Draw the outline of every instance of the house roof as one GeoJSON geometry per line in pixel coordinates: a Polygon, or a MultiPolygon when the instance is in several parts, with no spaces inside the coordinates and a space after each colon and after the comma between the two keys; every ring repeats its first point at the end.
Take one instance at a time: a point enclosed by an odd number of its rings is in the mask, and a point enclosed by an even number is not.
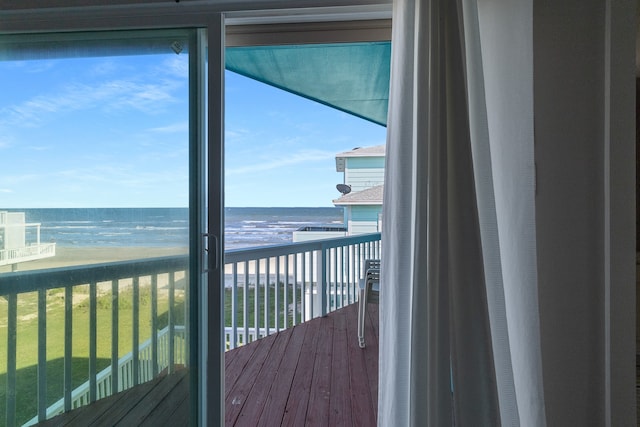
{"type": "Polygon", "coordinates": [[[340,153],[335,156],[338,157],[385,157],[385,144],[382,145],[373,146],[367,147],[357,147],[351,150],[340,153]]]}
{"type": "Polygon", "coordinates": [[[337,199],[333,200],[334,205],[340,206],[345,205],[382,205],[383,199],[383,191],[384,185],[379,185],[360,191],[351,193],[344,195],[337,199]]]}

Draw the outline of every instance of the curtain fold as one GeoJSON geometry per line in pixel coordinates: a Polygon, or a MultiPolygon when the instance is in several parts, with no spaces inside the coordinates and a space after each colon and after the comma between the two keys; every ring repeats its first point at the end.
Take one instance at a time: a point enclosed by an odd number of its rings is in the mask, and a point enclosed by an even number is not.
{"type": "MultiPolygon", "coordinates": [[[[517,106],[532,104],[531,94],[500,92],[498,76],[513,84],[513,75],[521,69],[509,70],[509,50],[520,46],[514,42],[502,53],[482,42],[488,25],[502,26],[507,32],[519,28],[512,22],[493,22],[490,8],[475,0],[403,0],[394,2],[391,75],[385,181],[380,320],[379,426],[446,426],[544,425],[537,311],[535,266],[534,179],[529,171],[533,169],[533,134],[528,132],[533,116],[517,106]],[[486,76],[485,50],[492,55],[491,76],[486,76]],[[514,120],[524,131],[515,133],[505,120],[514,120]]],[[[523,21],[532,18],[522,1],[520,7],[505,8],[523,21]]],[[[532,69],[527,70],[524,85],[532,81],[532,69]]],[[[521,68],[528,68],[525,51],[521,68]]],[[[515,41],[527,41],[526,34],[515,41]]]]}

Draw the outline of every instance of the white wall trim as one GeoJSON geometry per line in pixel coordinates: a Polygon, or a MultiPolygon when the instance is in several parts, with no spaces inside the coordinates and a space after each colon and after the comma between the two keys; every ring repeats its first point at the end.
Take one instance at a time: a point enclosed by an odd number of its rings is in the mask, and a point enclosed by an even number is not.
{"type": "Polygon", "coordinates": [[[295,2],[282,0],[276,1],[245,1],[241,0],[214,2],[171,2],[119,5],[98,5],[88,0],[84,0],[73,2],[84,6],[38,8],[39,2],[32,0],[24,0],[23,9],[12,10],[0,5],[0,34],[63,31],[81,31],[86,30],[177,27],[205,27],[210,21],[210,16],[220,13],[225,14],[227,25],[264,24],[389,19],[391,15],[391,0],[345,1],[309,1],[299,0],[295,2]]]}

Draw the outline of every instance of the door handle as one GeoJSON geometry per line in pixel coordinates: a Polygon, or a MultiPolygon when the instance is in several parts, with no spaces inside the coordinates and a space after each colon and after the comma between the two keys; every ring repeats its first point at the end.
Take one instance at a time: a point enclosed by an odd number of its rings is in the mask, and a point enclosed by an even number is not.
{"type": "Polygon", "coordinates": [[[209,233],[202,233],[203,241],[202,261],[203,269],[203,273],[208,273],[209,271],[218,269],[220,266],[220,259],[219,240],[217,235],[209,233]],[[207,255],[206,262],[205,259],[205,255],[207,255]]]}

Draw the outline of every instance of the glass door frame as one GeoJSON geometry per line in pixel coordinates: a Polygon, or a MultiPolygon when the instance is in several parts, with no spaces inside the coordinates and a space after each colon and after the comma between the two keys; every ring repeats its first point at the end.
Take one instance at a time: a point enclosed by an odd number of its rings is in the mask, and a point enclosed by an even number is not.
{"type": "Polygon", "coordinates": [[[53,15],[41,22],[39,31],[33,29],[33,19],[26,19],[22,25],[18,23],[8,32],[4,25],[0,27],[0,35],[27,35],[41,33],[93,32],[127,30],[156,30],[179,29],[193,30],[190,40],[189,63],[189,220],[190,224],[189,247],[189,320],[190,338],[188,343],[190,414],[191,425],[222,425],[224,420],[224,336],[222,332],[223,282],[222,248],[223,212],[223,125],[224,27],[224,21],[221,13],[204,13],[187,16],[189,24],[185,24],[185,16],[160,14],[150,16],[148,8],[144,14],[131,14],[131,10],[122,11],[122,15],[73,20],[59,20],[53,15]],[[220,315],[209,318],[209,312],[216,313],[216,305],[220,315]]]}

